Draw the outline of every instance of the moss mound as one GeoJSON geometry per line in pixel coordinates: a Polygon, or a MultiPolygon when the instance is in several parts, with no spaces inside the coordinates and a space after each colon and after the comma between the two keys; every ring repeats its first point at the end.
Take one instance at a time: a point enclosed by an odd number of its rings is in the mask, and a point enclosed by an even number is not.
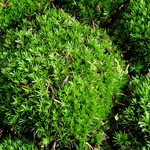
{"type": "Polygon", "coordinates": [[[32,21],[35,19],[36,15],[41,14],[43,14],[46,7],[49,2],[48,0],[42,0],[44,1],[36,0],[22,0],[19,2],[16,0],[2,0],[0,4],[0,19],[1,23],[0,26],[4,32],[7,28],[18,27],[18,29],[21,25],[24,18],[25,19],[32,21]]]}
{"type": "Polygon", "coordinates": [[[150,4],[148,0],[131,0],[126,6],[125,11],[123,11],[118,20],[114,26],[114,28],[112,30],[112,35],[115,36],[115,40],[119,43],[121,47],[124,47],[124,51],[128,54],[126,54],[127,59],[129,59],[132,65],[132,67],[134,66],[138,66],[133,70],[136,72],[141,71],[139,70],[145,71],[147,72],[150,67],[150,36],[149,38],[150,30],[150,23],[149,19],[150,15],[149,8],[150,10],[150,4]]]}
{"type": "Polygon", "coordinates": [[[38,150],[38,148],[32,143],[28,140],[24,139],[19,139],[15,137],[7,136],[1,140],[0,143],[0,149],[3,150],[18,150],[16,149],[23,150],[38,150]]]}
{"type": "Polygon", "coordinates": [[[72,14],[72,15],[76,16],[76,18],[82,22],[90,24],[92,23],[94,27],[95,23],[100,26],[105,26],[106,22],[109,22],[111,17],[120,6],[121,5],[126,1],[124,0],[117,0],[113,1],[109,0],[93,0],[89,1],[85,0],[54,0],[55,5],[62,8],[68,13],[72,14]]]}
{"type": "Polygon", "coordinates": [[[131,97],[131,101],[129,105],[122,113],[119,117],[115,127],[116,131],[117,131],[114,136],[114,141],[115,149],[137,149],[135,148],[142,149],[149,149],[150,147],[149,142],[150,144],[150,114],[150,102],[149,104],[150,98],[150,78],[148,77],[143,76],[139,77],[138,76],[134,78],[133,79],[130,83],[130,89],[132,92],[131,97]]]}
{"type": "Polygon", "coordinates": [[[100,122],[105,119],[112,105],[112,96],[119,92],[125,81],[124,62],[120,60],[120,55],[117,53],[116,48],[112,44],[110,39],[103,30],[92,30],[88,27],[83,27],[71,17],[62,11],[52,9],[42,16],[36,16],[35,20],[31,21],[24,19],[21,27],[19,28],[7,30],[5,36],[3,36],[4,41],[0,53],[0,72],[1,76],[0,81],[0,105],[1,121],[4,126],[8,126],[13,132],[22,134],[27,133],[34,134],[37,139],[39,139],[42,145],[50,146],[54,144],[56,147],[63,148],[67,148],[71,147],[81,149],[88,147],[88,143],[98,146],[105,135],[100,122]]]}

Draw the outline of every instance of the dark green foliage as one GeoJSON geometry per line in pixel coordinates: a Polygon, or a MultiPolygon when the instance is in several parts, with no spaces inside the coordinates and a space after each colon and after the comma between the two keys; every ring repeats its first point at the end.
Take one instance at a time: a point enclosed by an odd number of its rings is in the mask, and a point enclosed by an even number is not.
{"type": "Polygon", "coordinates": [[[76,16],[76,18],[83,22],[90,23],[91,25],[92,21],[96,22],[96,24],[100,25],[104,25],[105,22],[109,20],[111,15],[113,15],[118,8],[125,0],[89,0],[91,1],[83,0],[54,0],[54,2],[56,5],[57,7],[59,4],[59,8],[61,6],[66,12],[71,13],[71,14],[76,16]]]}
{"type": "Polygon", "coordinates": [[[15,137],[8,136],[4,138],[0,141],[0,149],[3,150],[38,150],[38,148],[32,143],[25,139],[21,139],[21,140],[15,137]]]}
{"type": "Polygon", "coordinates": [[[1,76],[0,81],[0,114],[3,114],[1,118],[3,125],[8,126],[13,132],[20,133],[25,133],[29,132],[35,134],[38,139],[40,140],[42,145],[52,144],[56,142],[56,147],[63,148],[72,147],[80,149],[85,149],[89,146],[86,142],[97,146],[98,148],[104,135],[100,122],[105,119],[110,110],[112,104],[111,100],[113,95],[120,91],[120,89],[125,82],[125,75],[123,61],[120,60],[120,56],[116,51],[116,47],[113,46],[110,39],[103,30],[92,30],[88,27],[82,27],[79,23],[75,21],[62,11],[51,10],[42,16],[37,16],[34,23],[24,19],[20,30],[16,29],[7,30],[4,42],[0,52],[0,62],[1,68],[0,72],[1,76]]]}
{"type": "Polygon", "coordinates": [[[130,62],[134,64],[135,66],[135,68],[132,65],[132,70],[136,73],[140,72],[137,69],[136,71],[137,66],[136,68],[137,63],[138,65],[138,69],[140,65],[140,71],[141,69],[147,71],[150,67],[150,20],[150,13],[149,8],[150,10],[150,5],[149,0],[130,0],[129,4],[125,6],[125,11],[123,11],[120,17],[112,30],[112,35],[116,36],[114,37],[118,44],[119,43],[122,48],[124,47],[124,52],[125,50],[127,59],[130,59],[130,62]],[[114,35],[114,30],[115,30],[115,34],[114,35]]]}
{"type": "Polygon", "coordinates": [[[123,111],[123,112],[120,116],[119,114],[119,119],[117,122],[116,131],[117,131],[114,137],[114,142],[117,147],[124,149],[137,149],[135,148],[143,149],[141,148],[145,146],[145,147],[150,148],[150,78],[146,77],[140,77],[142,78],[136,77],[131,81],[130,85],[130,89],[132,92],[131,101],[127,109],[123,111]]]}

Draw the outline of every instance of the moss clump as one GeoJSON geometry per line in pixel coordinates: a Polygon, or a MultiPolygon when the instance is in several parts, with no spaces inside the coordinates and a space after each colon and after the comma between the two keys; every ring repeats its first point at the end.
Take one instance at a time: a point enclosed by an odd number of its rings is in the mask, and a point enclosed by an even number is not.
{"type": "Polygon", "coordinates": [[[17,149],[22,150],[38,150],[38,148],[33,144],[35,143],[31,143],[29,140],[23,139],[19,139],[15,137],[7,136],[4,138],[3,136],[3,138],[0,142],[0,149],[3,150],[19,150],[17,149]]]}
{"type": "Polygon", "coordinates": [[[149,8],[150,10],[150,4],[148,0],[131,0],[126,6],[125,11],[123,11],[120,17],[114,26],[113,30],[112,28],[112,33],[116,40],[120,45],[122,47],[124,47],[124,50],[127,54],[127,58],[128,60],[129,58],[133,68],[134,65],[137,66],[135,72],[138,72],[139,69],[145,71],[150,68],[150,36],[149,38],[150,30],[150,20],[149,22],[150,13],[149,8]],[[137,65],[138,63],[138,67],[137,65]]]}
{"type": "Polygon", "coordinates": [[[150,78],[148,77],[142,76],[144,77],[134,77],[134,78],[130,83],[129,87],[132,92],[131,97],[131,101],[128,107],[123,111],[121,115],[119,115],[119,116],[115,126],[114,124],[115,131],[117,131],[114,135],[114,144],[116,149],[137,149],[135,148],[142,149],[149,149],[150,147],[149,143],[150,143],[150,96],[150,78]]]}
{"type": "Polygon", "coordinates": [[[24,19],[20,30],[16,29],[7,30],[4,40],[2,48],[0,52],[0,72],[1,76],[0,81],[0,114],[2,114],[1,120],[4,126],[8,126],[13,132],[22,134],[25,133],[32,133],[41,141],[41,145],[56,144],[56,147],[63,148],[71,147],[81,149],[88,147],[88,143],[99,146],[104,135],[100,122],[105,119],[112,105],[112,96],[119,92],[125,81],[124,62],[120,60],[120,55],[117,53],[116,48],[112,44],[110,39],[103,30],[92,30],[88,27],[83,27],[64,12],[51,9],[51,10],[42,16],[37,16],[34,22],[32,22],[24,19]]]}
{"type": "Polygon", "coordinates": [[[105,26],[105,23],[108,22],[109,22],[110,16],[113,15],[120,5],[126,1],[124,0],[117,0],[113,1],[109,0],[93,0],[89,1],[85,0],[54,0],[55,5],[61,7],[67,12],[75,16],[76,16],[76,18],[85,23],[91,24],[92,22],[92,21],[101,26],[105,26]]]}
{"type": "Polygon", "coordinates": [[[46,0],[41,0],[43,1],[37,0],[22,0],[19,2],[16,0],[2,0],[0,4],[0,28],[5,31],[8,28],[16,28],[16,27],[20,28],[22,26],[22,22],[24,18],[25,19],[32,21],[35,19],[36,15],[41,14],[45,12],[44,9],[47,7],[45,7],[48,3],[50,1],[46,0]]]}

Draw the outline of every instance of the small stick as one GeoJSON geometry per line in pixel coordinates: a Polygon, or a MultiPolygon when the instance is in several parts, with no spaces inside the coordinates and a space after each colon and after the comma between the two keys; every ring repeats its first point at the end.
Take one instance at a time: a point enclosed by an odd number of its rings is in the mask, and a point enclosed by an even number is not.
{"type": "Polygon", "coordinates": [[[1,128],[0,130],[0,138],[1,138],[3,134],[3,130],[1,128]]]}
{"type": "Polygon", "coordinates": [[[53,5],[55,4],[51,2],[52,5],[54,9],[56,9],[55,5],[53,5]]]}
{"type": "Polygon", "coordinates": [[[56,142],[54,142],[53,146],[53,150],[56,150],[56,142]]]}
{"type": "Polygon", "coordinates": [[[27,89],[30,88],[28,86],[19,84],[16,84],[17,87],[19,87],[27,89]]]}
{"type": "Polygon", "coordinates": [[[100,6],[98,5],[96,6],[99,12],[101,12],[100,6]]]}
{"type": "Polygon", "coordinates": [[[17,41],[16,39],[15,43],[22,45],[25,44],[21,41],[17,41]]]}
{"type": "Polygon", "coordinates": [[[123,93],[118,93],[116,94],[123,96],[127,96],[123,93]]]}
{"type": "Polygon", "coordinates": [[[43,12],[41,13],[44,14],[45,14],[45,12],[50,2],[48,2],[44,8],[43,12]]]}
{"type": "Polygon", "coordinates": [[[54,101],[60,104],[63,104],[61,102],[56,99],[54,99],[54,101]]]}
{"type": "Polygon", "coordinates": [[[67,82],[69,78],[69,76],[67,76],[61,84],[60,87],[64,86],[67,82]]]}
{"type": "Polygon", "coordinates": [[[114,102],[114,104],[117,104],[125,107],[126,105],[120,102],[114,102]]]}
{"type": "Polygon", "coordinates": [[[95,149],[87,142],[84,143],[87,144],[89,147],[90,148],[93,150],[95,149]]]}
{"type": "Polygon", "coordinates": [[[54,90],[52,85],[50,84],[49,83],[49,87],[51,90],[53,95],[58,99],[58,97],[54,90]]]}
{"type": "Polygon", "coordinates": [[[119,8],[119,10],[122,10],[125,6],[123,3],[119,8]]]}
{"type": "Polygon", "coordinates": [[[92,118],[96,120],[101,120],[97,117],[93,116],[92,118]]]}
{"type": "Polygon", "coordinates": [[[58,95],[55,93],[55,91],[54,91],[53,86],[50,83],[48,83],[47,92],[48,92],[49,87],[52,93],[54,96],[55,97],[54,100],[55,102],[57,102],[57,103],[61,104],[61,102],[59,101],[60,99],[59,98],[58,95]],[[57,98],[55,99],[55,98],[57,98]]]}
{"type": "Polygon", "coordinates": [[[95,28],[95,24],[93,20],[92,21],[92,26],[94,30],[95,28]]]}

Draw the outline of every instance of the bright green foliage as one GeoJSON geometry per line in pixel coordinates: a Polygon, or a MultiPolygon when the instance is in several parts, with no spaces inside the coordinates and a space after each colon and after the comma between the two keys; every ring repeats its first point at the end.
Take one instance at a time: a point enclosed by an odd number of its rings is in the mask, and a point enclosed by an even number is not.
{"type": "MultiPolygon", "coordinates": [[[[125,51],[128,51],[128,59],[135,64],[142,65],[144,70],[149,69],[150,67],[150,21],[150,5],[149,0],[130,0],[129,4],[127,5],[125,10],[122,14],[115,26],[116,32],[115,30],[115,34],[117,41],[117,42],[121,44],[121,47],[125,46],[125,51]]],[[[112,31],[112,32],[114,36],[114,27],[112,31]]]]}
{"type": "Polygon", "coordinates": [[[120,60],[120,56],[116,51],[116,47],[113,46],[110,39],[103,30],[92,30],[88,27],[84,27],[75,21],[62,11],[51,10],[42,16],[37,16],[35,21],[36,23],[25,20],[23,20],[22,30],[14,29],[7,30],[4,42],[0,52],[0,62],[1,68],[0,72],[1,76],[0,81],[0,113],[4,116],[0,118],[4,125],[9,126],[13,132],[20,133],[31,132],[37,136],[41,141],[41,145],[46,145],[56,143],[56,147],[63,148],[72,147],[85,150],[88,145],[87,143],[99,145],[104,135],[100,122],[105,119],[110,110],[112,104],[111,100],[113,95],[119,92],[125,81],[125,75],[123,61],[120,60]]]}
{"type": "Polygon", "coordinates": [[[38,148],[32,143],[25,139],[23,139],[21,140],[15,137],[8,136],[4,138],[0,141],[0,149],[3,150],[38,150],[38,148]]]}
{"type": "Polygon", "coordinates": [[[22,21],[24,19],[26,19],[32,21],[35,17],[35,16],[44,12],[44,9],[46,5],[49,1],[47,0],[20,0],[22,1],[14,0],[2,0],[0,6],[0,27],[4,30],[9,27],[21,27],[22,21]]]}
{"type": "Polygon", "coordinates": [[[140,149],[142,149],[143,146],[147,147],[146,146],[150,148],[150,102],[150,78],[146,77],[140,77],[142,78],[137,77],[133,79],[130,84],[130,89],[132,92],[131,101],[128,107],[119,117],[117,130],[119,130],[119,133],[116,133],[114,143],[115,141],[115,145],[119,146],[121,148],[127,149],[131,148],[134,149],[138,147],[140,149]]]}
{"type": "Polygon", "coordinates": [[[90,1],[84,0],[54,0],[54,3],[56,3],[56,6],[59,5],[67,12],[73,14],[71,15],[75,15],[77,19],[82,20],[82,22],[87,22],[91,24],[92,20],[98,24],[100,25],[104,25],[104,23],[110,19],[110,15],[111,15],[118,9],[119,5],[121,5],[125,0],[91,0],[90,1]]]}

